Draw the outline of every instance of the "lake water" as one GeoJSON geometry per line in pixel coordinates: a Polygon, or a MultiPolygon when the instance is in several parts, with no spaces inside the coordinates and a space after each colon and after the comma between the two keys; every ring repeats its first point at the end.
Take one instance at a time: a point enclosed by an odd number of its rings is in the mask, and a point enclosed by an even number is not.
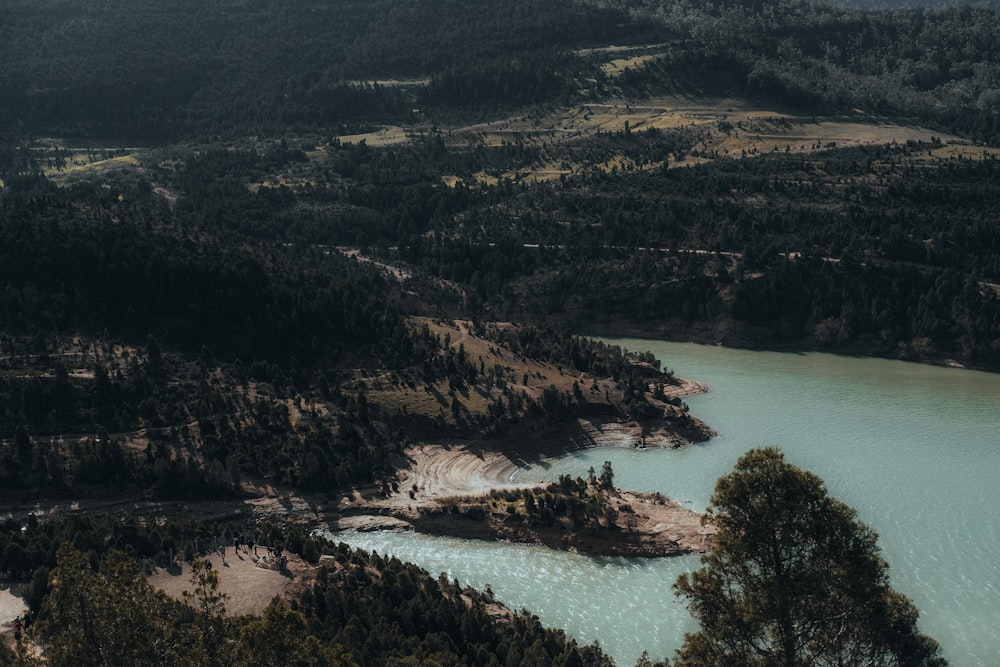
{"type": "MultiPolygon", "coordinates": [[[[677,451],[600,449],[578,452],[517,473],[516,481],[552,481],[562,474],[581,476],[610,459],[619,487],[661,492],[703,510],[719,477],[729,472],[740,455],[753,447],[780,446],[788,461],[823,477],[830,494],[857,509],[859,518],[877,530],[893,587],[908,596],[921,612],[919,628],[941,642],[945,657],[956,667],[1000,665],[1000,427],[1000,375],[865,358],[845,358],[831,355],[757,352],[655,341],[613,340],[631,350],[650,350],[678,375],[708,383],[710,393],[687,399],[692,412],[719,432],[719,438],[677,451]]],[[[581,644],[598,641],[621,667],[632,666],[645,648],[654,660],[672,655],[694,623],[670,588],[679,573],[698,567],[698,557],[649,560],[597,558],[549,551],[544,548],[392,533],[339,533],[333,537],[359,548],[394,555],[478,588],[491,587],[497,598],[516,609],[526,608],[548,625],[563,628],[581,644]]]]}

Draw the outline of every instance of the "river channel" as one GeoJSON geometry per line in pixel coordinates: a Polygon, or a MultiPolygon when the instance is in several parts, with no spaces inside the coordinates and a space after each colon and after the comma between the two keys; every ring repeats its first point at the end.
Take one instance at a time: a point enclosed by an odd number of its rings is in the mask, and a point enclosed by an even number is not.
{"type": "MultiPolygon", "coordinates": [[[[710,392],[687,400],[692,412],[720,433],[713,441],[677,450],[596,449],[578,452],[517,472],[515,481],[552,481],[562,474],[581,476],[611,460],[617,487],[662,492],[700,511],[707,505],[717,478],[729,472],[740,455],[754,447],[772,445],[783,449],[787,460],[824,478],[830,494],[857,509],[859,518],[877,530],[893,587],[908,596],[920,610],[920,629],[940,641],[946,658],[956,667],[1000,665],[1000,375],[875,359],[816,354],[754,352],[698,345],[641,340],[610,340],[631,350],[650,350],[676,374],[709,384],[710,392]]],[[[550,551],[539,547],[429,537],[414,534],[346,532],[332,536],[359,548],[393,555],[478,588],[490,586],[496,597],[514,609],[526,608],[548,625],[563,628],[580,643],[599,642],[621,667],[632,666],[645,648],[654,660],[672,655],[694,623],[670,588],[679,573],[698,567],[698,557],[646,560],[596,558],[550,551]]]]}

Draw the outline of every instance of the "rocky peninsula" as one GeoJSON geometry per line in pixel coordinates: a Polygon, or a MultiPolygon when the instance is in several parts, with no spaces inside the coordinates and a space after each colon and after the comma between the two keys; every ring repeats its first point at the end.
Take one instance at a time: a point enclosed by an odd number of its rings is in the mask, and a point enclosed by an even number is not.
{"type": "MultiPolygon", "coordinates": [[[[676,415],[668,410],[664,419],[645,422],[606,421],[580,418],[571,424],[539,433],[509,435],[501,440],[482,439],[471,442],[428,443],[410,447],[399,467],[397,490],[388,494],[358,491],[340,500],[337,520],[329,522],[332,529],[377,530],[407,530],[474,539],[497,539],[536,544],[597,555],[637,557],[661,557],[708,551],[712,544],[715,528],[702,522],[702,516],[664,496],[619,489],[595,479],[565,479],[549,484],[522,484],[511,481],[520,466],[588,447],[678,447],[712,437],[712,429],[678,409],[676,415]]],[[[707,390],[702,384],[678,379],[666,400],[676,400],[707,390]]]]}

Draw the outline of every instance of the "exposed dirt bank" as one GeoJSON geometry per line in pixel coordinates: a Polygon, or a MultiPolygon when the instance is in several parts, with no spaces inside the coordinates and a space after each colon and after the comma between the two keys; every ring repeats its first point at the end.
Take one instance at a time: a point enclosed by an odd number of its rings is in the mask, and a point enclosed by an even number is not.
{"type": "MultiPolygon", "coordinates": [[[[388,495],[358,492],[339,501],[337,510],[343,515],[329,526],[338,529],[371,530],[418,530],[424,532],[477,539],[506,539],[595,554],[634,556],[663,556],[705,551],[710,548],[714,529],[701,524],[701,516],[659,495],[617,490],[609,499],[618,520],[599,529],[580,529],[571,522],[556,521],[548,525],[514,520],[502,511],[455,512],[456,499],[484,496],[490,493],[539,488],[545,485],[513,483],[513,474],[525,464],[590,447],[676,447],[709,438],[712,430],[694,418],[674,424],[665,420],[646,423],[579,419],[565,426],[505,435],[502,439],[483,439],[467,443],[445,442],[422,444],[409,448],[399,470],[398,492],[388,495]]],[[[680,379],[670,390],[669,399],[679,399],[706,391],[705,385],[680,379]]]]}
{"type": "MultiPolygon", "coordinates": [[[[316,567],[291,554],[285,554],[285,563],[282,568],[279,560],[266,552],[265,548],[257,548],[257,555],[251,550],[237,550],[233,547],[227,547],[223,553],[213,552],[202,558],[211,563],[219,582],[218,591],[226,596],[225,605],[227,613],[236,616],[246,614],[260,614],[274,598],[293,599],[309,581],[315,579],[316,567]]],[[[169,569],[161,569],[148,578],[151,585],[177,600],[184,600],[183,591],[194,592],[195,586],[191,581],[191,564],[185,564],[169,569]]]]}
{"type": "MultiPolygon", "coordinates": [[[[387,497],[367,499],[360,494],[342,499],[339,508],[343,515],[331,528],[361,530],[416,530],[427,533],[475,539],[500,539],[541,544],[554,548],[595,554],[650,557],[678,555],[710,549],[714,528],[701,525],[701,516],[660,495],[618,490],[609,498],[617,518],[614,525],[596,530],[576,527],[567,522],[538,525],[515,520],[499,508],[490,512],[457,512],[451,509],[459,499],[486,496],[492,492],[542,488],[546,485],[514,483],[510,481],[512,474],[519,469],[518,463],[506,454],[475,449],[462,445],[421,445],[408,450],[408,466],[400,472],[400,492],[387,497]]],[[[638,427],[606,426],[590,446],[631,446],[640,435],[638,427]]],[[[531,460],[539,460],[547,449],[537,444],[531,460]]],[[[647,446],[657,446],[656,438],[646,438],[647,446]]],[[[520,457],[528,453],[523,446],[519,448],[520,457]]]]}

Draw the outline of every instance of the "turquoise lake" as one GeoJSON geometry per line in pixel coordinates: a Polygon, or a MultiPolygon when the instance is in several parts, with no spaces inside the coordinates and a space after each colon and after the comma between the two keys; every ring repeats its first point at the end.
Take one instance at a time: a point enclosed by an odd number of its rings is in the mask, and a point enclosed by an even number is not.
{"type": "MultiPolygon", "coordinates": [[[[699,511],[705,508],[718,477],[728,473],[741,454],[754,447],[778,446],[788,461],[823,477],[830,494],[857,509],[859,519],[876,529],[894,588],[908,596],[921,612],[919,627],[939,641],[948,660],[957,667],[1000,665],[1000,414],[1000,375],[875,359],[817,354],[775,353],[643,340],[608,340],[634,351],[649,350],[678,375],[707,383],[710,393],[686,399],[691,411],[720,434],[709,442],[677,450],[594,449],[578,452],[519,471],[514,481],[552,481],[562,474],[581,476],[611,460],[617,486],[664,493],[699,511]]],[[[413,534],[347,532],[332,536],[356,547],[393,555],[481,589],[489,585],[498,599],[515,609],[526,608],[549,625],[563,628],[581,644],[596,641],[623,667],[632,665],[645,648],[654,660],[672,655],[694,623],[670,588],[679,573],[698,567],[698,557],[648,560],[606,559],[554,552],[539,547],[429,537],[413,534]]]]}

